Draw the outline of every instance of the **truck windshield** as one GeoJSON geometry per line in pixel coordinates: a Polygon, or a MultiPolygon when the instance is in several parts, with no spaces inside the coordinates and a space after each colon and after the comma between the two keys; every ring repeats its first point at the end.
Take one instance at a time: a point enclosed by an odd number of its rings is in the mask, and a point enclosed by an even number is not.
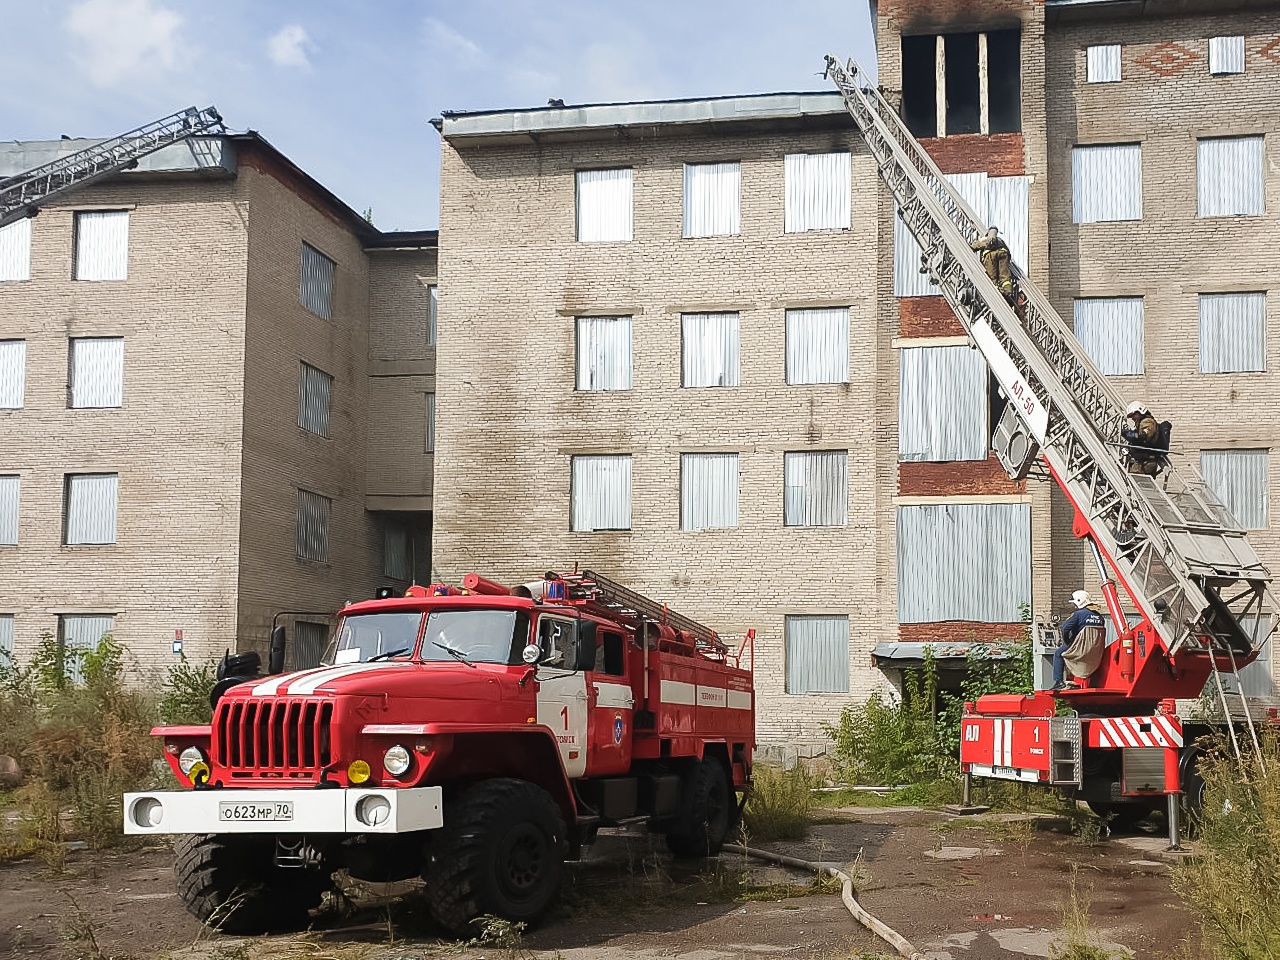
{"type": "Polygon", "coordinates": [[[422,617],[420,611],[355,615],[344,618],[322,662],[329,664],[366,662],[373,658],[394,655],[410,656],[416,644],[422,617]]]}
{"type": "Polygon", "coordinates": [[[517,611],[472,609],[433,611],[429,613],[420,656],[423,661],[450,661],[481,662],[507,664],[521,662],[516,658],[523,647],[523,638],[517,647],[515,634],[517,622],[517,611]]]}

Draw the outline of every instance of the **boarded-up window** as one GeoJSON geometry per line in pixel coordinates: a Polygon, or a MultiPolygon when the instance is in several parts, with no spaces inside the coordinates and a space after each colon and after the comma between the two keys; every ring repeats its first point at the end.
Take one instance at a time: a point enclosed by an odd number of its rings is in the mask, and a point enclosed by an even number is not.
{"type": "Polygon", "coordinates": [[[829,229],[840,230],[849,229],[851,224],[851,155],[847,151],[822,154],[787,154],[784,161],[785,209],[785,232],[792,233],[829,229]]]}
{"type": "MultiPolygon", "coordinates": [[[[1239,684],[1232,675],[1224,671],[1222,678],[1224,688],[1228,694],[1234,695],[1238,691],[1251,698],[1272,699],[1277,693],[1273,672],[1272,658],[1275,647],[1275,638],[1264,642],[1270,633],[1272,625],[1271,617],[1250,616],[1239,619],[1240,626],[1256,648],[1261,645],[1261,651],[1256,660],[1246,666],[1238,667],[1239,684]]],[[[1216,682],[1211,676],[1204,689],[1204,694],[1214,699],[1218,696],[1216,682]]]]}
{"type": "Polygon", "coordinates": [[[1019,622],[1031,598],[1030,505],[992,503],[907,506],[897,507],[897,570],[899,622],[905,623],[959,620],[995,623],[1019,622]]]}
{"type": "Polygon", "coordinates": [[[966,346],[905,348],[900,351],[899,459],[903,461],[923,461],[936,462],[986,459],[988,453],[987,402],[988,369],[980,353],[966,346]]]}
{"type": "Polygon", "coordinates": [[[849,660],[850,626],[848,616],[787,616],[784,621],[785,635],[785,688],[787,694],[830,693],[847,693],[849,689],[849,660]]]}
{"type": "Polygon", "coordinates": [[[20,477],[16,475],[0,475],[0,545],[17,545],[19,540],[20,477]]]}
{"type": "Polygon", "coordinates": [[[628,530],[631,526],[632,461],[630,455],[604,455],[600,456],[575,456],[571,458],[571,529],[575,531],[628,530]]]}
{"type": "Polygon", "coordinates": [[[684,211],[683,234],[686,238],[724,235],[736,235],[740,233],[740,201],[741,165],[736,162],[684,165],[684,211]]]}
{"type": "Polygon", "coordinates": [[[1134,375],[1144,373],[1144,300],[1140,297],[1119,298],[1082,298],[1074,300],[1074,326],[1076,338],[1101,372],[1108,375],[1134,375]]]}
{"type": "Polygon", "coordinates": [[[31,245],[31,218],[25,218],[0,227],[0,282],[11,281],[25,281],[30,279],[31,245]]]}
{"type": "Polygon", "coordinates": [[[425,396],[426,415],[425,438],[425,452],[433,454],[435,446],[436,396],[435,392],[427,392],[425,396]]]}
{"type": "Polygon", "coordinates": [[[428,294],[428,307],[427,346],[433,346],[437,344],[438,302],[438,287],[430,284],[427,288],[428,294]]]}
{"type": "Polygon", "coordinates": [[[1265,449],[1226,449],[1222,450],[1202,450],[1200,468],[1203,478],[1229,512],[1244,529],[1264,529],[1268,526],[1269,510],[1269,451],[1265,449]]]}
{"type": "Polygon", "coordinates": [[[407,526],[397,523],[387,522],[384,531],[384,574],[392,579],[409,580],[411,567],[410,548],[410,532],[407,526]]]}
{"type": "Polygon", "coordinates": [[[1086,78],[1088,83],[1104,83],[1119,82],[1121,78],[1122,46],[1117,44],[1090,46],[1086,48],[1086,78]]]}
{"type": "Polygon", "coordinates": [[[580,242],[614,242],[632,240],[632,214],[633,171],[629,168],[620,169],[582,170],[576,172],[577,214],[577,237],[580,242]]]}
{"type": "Polygon", "coordinates": [[[58,632],[59,650],[63,659],[63,673],[71,683],[83,683],[83,657],[85,653],[95,651],[103,639],[114,633],[114,617],[110,615],[61,615],[58,619],[58,632]]]}
{"type": "Polygon", "coordinates": [[[304,430],[322,437],[329,437],[331,398],[333,380],[332,376],[304,362],[300,362],[298,426],[304,430]]]}
{"type": "Polygon", "coordinates": [[[335,262],[315,248],[304,242],[301,247],[301,265],[300,302],[303,307],[312,313],[327,320],[332,318],[332,299],[335,262]]]}
{"type": "Polygon", "coordinates": [[[1011,259],[1025,274],[1028,270],[1029,220],[1029,178],[1025,176],[1009,176],[1005,177],[988,177],[987,182],[987,223],[998,227],[1001,236],[1009,248],[1011,259]]]}
{"type": "Polygon", "coordinates": [[[1209,38],[1209,71],[1213,75],[1241,74],[1245,72],[1245,36],[1226,36],[1209,38]]]}
{"type": "Polygon", "coordinates": [[[1262,292],[1247,293],[1203,294],[1199,296],[1200,369],[1201,373],[1244,372],[1261,372],[1266,370],[1266,294],[1262,292]]]}
{"type": "Polygon", "coordinates": [[[15,626],[14,616],[10,614],[0,614],[0,669],[13,666],[14,660],[15,626]]]}
{"type": "Polygon", "coordinates": [[[128,241],[129,211],[108,211],[103,212],[80,212],[75,215],[75,279],[81,281],[114,281],[128,279],[128,241]]]}
{"type": "Polygon", "coordinates": [[[1088,223],[1139,220],[1142,216],[1141,144],[1120,144],[1076,147],[1072,151],[1073,219],[1074,223],[1088,223]]]}
{"type": "Polygon", "coordinates": [[[577,317],[577,390],[627,390],[631,388],[632,338],[632,317],[577,317]]]}
{"type": "Polygon", "coordinates": [[[738,526],[738,506],[739,484],[738,455],[730,453],[713,453],[709,454],[681,454],[681,529],[694,531],[717,528],[730,528],[738,526]]]}
{"type": "Polygon", "coordinates": [[[68,474],[65,479],[64,542],[69,545],[82,544],[115,544],[117,537],[117,516],[118,474],[68,474]]]}
{"type": "Polygon", "coordinates": [[[787,310],[785,315],[786,335],[786,383],[791,384],[845,383],[849,380],[849,307],[787,310]]]}
{"type": "Polygon", "coordinates": [[[682,314],[682,386],[687,388],[737,386],[739,382],[739,313],[694,313],[682,314]]]}
{"type": "Polygon", "coordinates": [[[1262,215],[1265,211],[1264,184],[1264,140],[1260,135],[1201,139],[1197,141],[1198,216],[1203,217],[1242,215],[1262,215]]]}
{"type": "Polygon", "coordinates": [[[73,408],[112,408],[122,406],[124,338],[74,338],[70,342],[69,406],[73,408]]]}
{"type": "Polygon", "coordinates": [[[784,523],[788,526],[844,526],[847,522],[847,451],[788,452],[784,456],[784,523]]]}
{"type": "Polygon", "coordinates": [[[293,641],[290,653],[292,670],[304,670],[319,667],[329,641],[329,628],[327,624],[303,621],[296,621],[293,641]]]}
{"type": "Polygon", "coordinates": [[[322,562],[326,562],[328,558],[329,526],[332,502],[330,498],[299,488],[298,493],[296,523],[296,554],[298,558],[322,562]]]}
{"type": "Polygon", "coordinates": [[[25,364],[26,342],[22,340],[0,340],[0,409],[19,409],[23,407],[25,391],[25,364]]]}

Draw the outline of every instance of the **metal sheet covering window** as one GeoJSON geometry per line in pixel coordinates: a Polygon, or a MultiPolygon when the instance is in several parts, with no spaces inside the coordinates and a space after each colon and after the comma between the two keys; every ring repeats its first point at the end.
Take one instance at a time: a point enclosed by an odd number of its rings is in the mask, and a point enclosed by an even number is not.
{"type": "Polygon", "coordinates": [[[17,545],[19,532],[20,484],[20,475],[0,475],[0,545],[17,545]]]}
{"type": "Polygon", "coordinates": [[[571,457],[571,531],[588,531],[627,530],[631,527],[632,459],[629,455],[592,455],[571,457]]]}
{"type": "Polygon", "coordinates": [[[328,561],[329,524],[332,504],[331,499],[316,493],[299,488],[298,493],[296,521],[296,554],[298,558],[322,562],[328,561]]]}
{"type": "Polygon", "coordinates": [[[82,544],[98,545],[115,543],[117,538],[118,474],[70,474],[66,476],[65,493],[64,543],[69,545],[82,544]]]}
{"type": "Polygon", "coordinates": [[[954,620],[999,623],[1019,622],[1031,597],[1030,504],[989,503],[904,506],[897,507],[898,620],[903,623],[950,621],[954,620]]]}
{"type": "Polygon", "coordinates": [[[1209,38],[1209,71],[1211,75],[1241,74],[1245,72],[1245,36],[1226,36],[1209,38]]]}
{"type": "Polygon", "coordinates": [[[437,344],[438,300],[438,287],[434,285],[428,285],[427,346],[433,346],[437,344]]]}
{"type": "Polygon", "coordinates": [[[327,438],[329,434],[331,399],[333,377],[318,368],[300,361],[298,426],[305,431],[327,438]]]}
{"type": "Polygon", "coordinates": [[[739,474],[739,459],[736,453],[681,454],[681,529],[691,531],[721,528],[738,527],[739,474]]]}
{"type": "Polygon", "coordinates": [[[997,226],[1010,251],[1011,259],[1024,273],[1028,273],[1029,223],[1029,178],[1024,175],[987,178],[987,224],[997,226]]]}
{"type": "Polygon", "coordinates": [[[847,522],[847,450],[784,453],[784,524],[788,526],[844,526],[847,522]]]}
{"type": "Polygon", "coordinates": [[[1260,215],[1265,212],[1264,169],[1264,140],[1262,136],[1203,138],[1197,141],[1198,216],[1205,217],[1244,215],[1260,215]]]}
{"type": "Polygon", "coordinates": [[[25,364],[26,344],[25,340],[0,340],[0,409],[19,409],[23,407],[25,394],[25,364]]]}
{"type": "Polygon", "coordinates": [[[75,214],[75,279],[81,281],[116,281],[128,279],[128,249],[129,211],[105,211],[100,212],[80,212],[75,214]]]}
{"type": "MultiPolygon", "coordinates": [[[[1246,697],[1271,698],[1277,693],[1273,670],[1272,658],[1276,643],[1274,635],[1270,640],[1266,640],[1256,660],[1246,666],[1238,667],[1239,681],[1237,686],[1234,676],[1226,675],[1222,677],[1226,691],[1233,694],[1238,688],[1246,697]]],[[[1239,624],[1255,645],[1262,643],[1271,631],[1271,617],[1242,617],[1239,624]]],[[[1215,680],[1211,677],[1204,690],[1211,698],[1217,696],[1215,680]]]]}
{"type": "Polygon", "coordinates": [[[632,240],[633,218],[633,171],[629,168],[615,169],[581,170],[576,172],[577,237],[580,242],[618,242],[632,240]]]}
{"type": "Polygon", "coordinates": [[[75,338],[70,341],[70,387],[69,406],[73,408],[113,408],[122,406],[124,338],[75,338]]]}
{"type": "Polygon", "coordinates": [[[1241,372],[1262,372],[1266,370],[1266,294],[1262,292],[1245,293],[1200,294],[1199,304],[1200,373],[1241,372]]]}
{"type": "Polygon", "coordinates": [[[785,645],[785,693],[790,694],[831,693],[847,693],[849,689],[849,664],[850,624],[848,616],[816,616],[799,615],[784,617],[785,645]]]}
{"type": "Polygon", "coordinates": [[[1141,144],[1120,144],[1114,145],[1079,146],[1072,149],[1073,223],[1085,223],[1141,220],[1142,214],[1141,144]]]}
{"type": "Polygon", "coordinates": [[[13,614],[0,614],[0,668],[13,666],[13,658],[15,635],[15,619],[13,614]]]}
{"type": "Polygon", "coordinates": [[[682,386],[687,388],[738,386],[740,361],[739,334],[739,314],[735,312],[719,313],[689,313],[681,315],[682,345],[682,386]]]}
{"type": "Polygon", "coordinates": [[[1204,479],[1226,508],[1244,529],[1266,529],[1269,521],[1269,451],[1265,449],[1224,449],[1220,450],[1201,450],[1200,471],[1204,479]]]}
{"type": "Polygon", "coordinates": [[[632,318],[628,316],[615,317],[578,317],[576,321],[577,359],[577,374],[576,389],[581,390],[629,390],[631,386],[632,344],[632,318]]]}
{"type": "Polygon", "coordinates": [[[1074,329],[1076,338],[1102,373],[1108,375],[1136,375],[1144,372],[1144,300],[1140,297],[1119,298],[1082,298],[1074,300],[1074,329]]]}
{"type": "Polygon", "coordinates": [[[306,310],[328,321],[332,316],[332,301],[335,261],[330,258],[311,245],[303,242],[301,246],[301,262],[300,303],[306,310]]]}
{"type": "Polygon", "coordinates": [[[786,383],[793,384],[847,383],[849,378],[849,307],[787,310],[785,314],[786,340],[786,383]]]}
{"type": "Polygon", "coordinates": [[[410,555],[410,535],[408,527],[403,524],[388,521],[384,528],[384,574],[391,578],[406,581],[410,579],[411,560],[410,555]]]}
{"type": "Polygon", "coordinates": [[[988,406],[987,397],[988,375],[986,365],[980,353],[966,346],[903,348],[899,354],[901,383],[899,414],[899,460],[935,462],[985,460],[988,453],[988,406]]]}
{"type": "Polygon", "coordinates": [[[25,218],[0,227],[0,282],[13,281],[26,281],[30,279],[31,239],[31,218],[25,218]]]}
{"type": "Polygon", "coordinates": [[[735,162],[684,165],[684,206],[683,237],[690,238],[740,234],[740,204],[741,164],[735,162]]]}
{"type": "Polygon", "coordinates": [[[436,394],[428,391],[425,395],[425,452],[434,453],[435,443],[436,403],[436,394]]]}
{"type": "Polygon", "coordinates": [[[321,660],[328,644],[330,631],[328,624],[303,621],[295,621],[294,640],[290,654],[291,663],[290,670],[303,670],[312,669],[321,665],[321,660]]]}
{"type": "Polygon", "coordinates": [[[1086,79],[1088,83],[1108,83],[1121,81],[1122,61],[1122,46],[1117,45],[1095,45],[1086,48],[1086,79]]]}
{"type": "Polygon", "coordinates": [[[837,230],[849,229],[851,225],[851,156],[848,151],[820,154],[787,154],[784,159],[785,219],[785,232],[790,233],[832,229],[837,230]]]}
{"type": "Polygon", "coordinates": [[[103,638],[114,633],[114,617],[110,615],[67,615],[59,615],[58,622],[59,630],[58,639],[63,658],[64,675],[73,683],[83,683],[82,653],[96,650],[103,638]]]}

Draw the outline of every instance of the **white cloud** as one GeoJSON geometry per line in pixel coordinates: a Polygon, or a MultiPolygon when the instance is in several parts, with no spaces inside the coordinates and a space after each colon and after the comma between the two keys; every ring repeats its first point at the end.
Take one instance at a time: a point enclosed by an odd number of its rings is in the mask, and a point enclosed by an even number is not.
{"type": "Polygon", "coordinates": [[[64,25],[79,46],[75,58],[95,86],[111,87],[145,81],[174,70],[178,62],[179,30],[184,20],[178,13],[152,0],[85,0],[71,7],[64,25]]]}
{"type": "Polygon", "coordinates": [[[268,40],[268,49],[271,60],[279,66],[306,68],[310,68],[309,53],[315,51],[316,47],[304,28],[297,24],[290,24],[283,27],[268,40]]]}
{"type": "Polygon", "coordinates": [[[441,52],[450,55],[455,59],[477,62],[485,60],[486,56],[481,47],[442,21],[431,16],[424,20],[429,43],[441,52]]]}

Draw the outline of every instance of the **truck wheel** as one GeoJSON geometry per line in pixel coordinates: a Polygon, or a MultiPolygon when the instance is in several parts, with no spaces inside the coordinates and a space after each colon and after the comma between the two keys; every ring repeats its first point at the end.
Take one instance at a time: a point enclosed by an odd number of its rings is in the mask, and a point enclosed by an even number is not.
{"type": "Polygon", "coordinates": [[[175,845],[175,872],[179,896],[189,912],[205,923],[225,933],[238,934],[256,934],[274,930],[296,929],[306,925],[308,912],[319,905],[330,884],[329,873],[321,869],[280,869],[275,864],[275,838],[256,835],[190,835],[179,837],[175,845]]]}
{"type": "Polygon", "coordinates": [[[1147,801],[1126,802],[1111,802],[1087,801],[1089,808],[1099,817],[1106,821],[1113,830],[1126,831],[1131,830],[1150,815],[1154,809],[1147,801]]]}
{"type": "Polygon", "coordinates": [[[718,855],[728,834],[734,814],[732,796],[723,764],[709,758],[699,762],[685,784],[687,792],[679,821],[666,835],[667,848],[678,858],[700,858],[718,855]]]}
{"type": "Polygon", "coordinates": [[[429,839],[427,860],[423,873],[430,910],[437,923],[456,935],[467,935],[475,918],[489,914],[515,922],[534,922],[546,910],[558,891],[563,867],[567,831],[559,807],[544,790],[526,781],[500,778],[482,782],[465,790],[446,804],[444,826],[429,839]]]}

